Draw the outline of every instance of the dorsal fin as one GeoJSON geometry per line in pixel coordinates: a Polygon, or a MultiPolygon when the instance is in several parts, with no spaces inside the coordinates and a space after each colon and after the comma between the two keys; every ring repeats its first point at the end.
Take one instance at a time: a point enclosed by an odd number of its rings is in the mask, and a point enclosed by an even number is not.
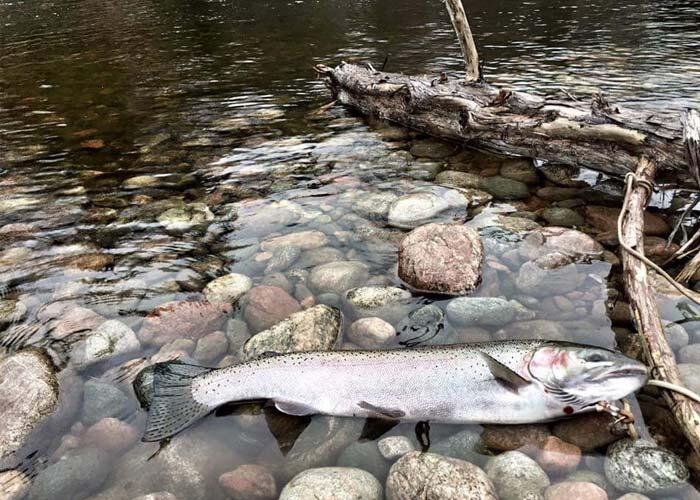
{"type": "Polygon", "coordinates": [[[504,387],[513,392],[518,392],[521,388],[525,387],[531,383],[520,375],[491,356],[481,351],[479,352],[485,361],[491,373],[497,381],[499,381],[504,387]]]}

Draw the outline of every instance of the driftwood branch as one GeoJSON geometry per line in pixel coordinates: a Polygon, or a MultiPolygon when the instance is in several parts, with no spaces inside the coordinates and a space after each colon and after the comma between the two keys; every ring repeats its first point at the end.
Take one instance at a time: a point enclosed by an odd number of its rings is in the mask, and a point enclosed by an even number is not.
{"type": "Polygon", "coordinates": [[[480,77],[478,53],[475,45],[470,27],[461,0],[444,0],[450,16],[451,21],[454,28],[465,60],[466,82],[470,83],[478,81],[480,77]]]}
{"type": "Polygon", "coordinates": [[[698,186],[700,186],[700,113],[696,110],[691,109],[684,112],[681,119],[683,126],[683,133],[684,141],[686,145],[688,162],[689,169],[695,179],[698,186]]]}
{"type": "Polygon", "coordinates": [[[436,79],[372,71],[365,67],[343,63],[334,68],[320,65],[315,68],[325,76],[335,99],[367,115],[373,115],[428,134],[504,154],[511,154],[585,167],[619,176],[636,170],[639,156],[653,158],[659,170],[675,172],[680,184],[696,184],[688,171],[687,148],[679,120],[663,119],[652,112],[641,112],[612,106],[598,95],[590,105],[579,101],[553,99],[499,88],[485,83],[464,85],[460,82],[440,82],[436,79]]]}
{"type": "MultiPolygon", "coordinates": [[[[660,318],[652,287],[648,278],[647,268],[643,261],[631,253],[623,251],[622,256],[624,282],[632,312],[652,375],[657,380],[683,386],[673,352],[666,338],[660,318]]],[[[636,182],[628,182],[622,214],[620,241],[643,255],[644,211],[651,195],[650,184],[654,179],[658,166],[653,162],[643,157],[639,162],[635,175],[636,182]]],[[[663,396],[692,447],[696,452],[700,453],[700,406],[678,392],[663,390],[663,396]]]]}

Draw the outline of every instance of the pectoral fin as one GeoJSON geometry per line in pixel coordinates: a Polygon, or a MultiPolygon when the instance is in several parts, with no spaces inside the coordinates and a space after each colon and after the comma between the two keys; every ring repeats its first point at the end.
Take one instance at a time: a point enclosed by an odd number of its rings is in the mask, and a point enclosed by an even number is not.
{"type": "Polygon", "coordinates": [[[527,386],[531,383],[520,375],[508,367],[489,355],[483,352],[480,352],[494,378],[506,388],[511,391],[517,393],[522,388],[527,386]]]}

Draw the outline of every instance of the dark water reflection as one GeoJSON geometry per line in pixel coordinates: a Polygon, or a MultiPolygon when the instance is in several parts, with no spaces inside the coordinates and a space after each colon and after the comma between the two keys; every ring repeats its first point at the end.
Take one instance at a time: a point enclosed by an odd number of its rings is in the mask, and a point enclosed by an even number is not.
{"type": "MultiPolygon", "coordinates": [[[[62,387],[75,396],[61,421],[44,430],[36,450],[48,461],[89,448],[88,418],[82,397],[117,387],[126,398],[108,413],[129,424],[131,432],[141,434],[145,421],[129,388],[130,377],[148,359],[164,359],[170,354],[146,345],[126,355],[86,367],[76,365],[74,346],[104,319],[118,319],[138,333],[145,315],[171,300],[200,300],[203,287],[215,277],[234,272],[250,275],[254,283],[281,286],[302,303],[338,301],[351,319],[353,312],[337,295],[310,292],[307,274],[319,263],[338,260],[361,261],[367,268],[368,284],[402,285],[396,275],[396,249],[403,232],[388,225],[385,217],[358,209],[359,200],[374,195],[399,196],[417,189],[436,189],[431,181],[445,168],[490,177],[519,162],[456,150],[430,158],[408,151],[423,140],[407,132],[363,120],[340,108],[315,113],[329,98],[311,66],[345,60],[370,61],[379,66],[388,55],[387,70],[413,73],[460,72],[459,49],[440,1],[416,1],[178,2],[18,1],[0,1],[0,298],[25,308],[7,321],[0,316],[1,344],[7,353],[31,345],[48,348],[61,367],[62,387]],[[269,270],[270,254],[261,245],[272,236],[319,230],[326,240],[322,252],[305,251],[281,273],[269,270]]],[[[583,97],[600,88],[617,101],[676,113],[686,106],[700,106],[700,19],[695,2],[478,1],[470,2],[469,12],[489,81],[539,92],[569,91],[583,97]]],[[[164,489],[184,498],[220,498],[219,475],[243,463],[265,463],[273,469],[281,485],[297,471],[320,465],[350,464],[368,467],[382,480],[389,464],[357,444],[350,459],[346,448],[360,437],[361,421],[315,418],[289,456],[281,456],[263,415],[257,412],[208,420],[164,449],[161,458],[146,462],[156,446],[129,442],[97,467],[95,483],[53,492],[55,498],[127,498],[164,489]]],[[[519,300],[534,316],[505,325],[471,328],[446,327],[432,342],[476,341],[529,334],[612,346],[628,337],[629,317],[615,315],[620,272],[611,253],[578,259],[567,279],[548,284],[550,291],[527,294],[517,285],[521,267],[534,257],[520,235],[501,231],[484,232],[487,266],[477,295],[519,300]]],[[[581,212],[581,198],[602,204],[620,202],[617,195],[593,198],[577,190],[562,202],[544,198],[539,189],[558,187],[533,169],[528,198],[512,202],[496,196],[490,208],[469,208],[469,225],[482,228],[492,225],[500,213],[518,211],[546,226],[541,209],[565,203],[581,212]]],[[[679,349],[700,339],[696,312],[671,300],[664,307],[665,321],[686,321],[674,347],[679,349]]],[[[235,330],[245,315],[237,308],[226,326],[230,346],[208,363],[233,363],[238,353],[235,330]]],[[[446,299],[415,296],[401,304],[399,318],[429,302],[445,308],[446,299]]],[[[591,451],[579,465],[585,471],[601,472],[602,454],[591,451]]],[[[170,345],[172,353],[196,358],[194,342],[170,345]]],[[[485,449],[456,451],[444,448],[483,465],[485,449]]],[[[665,435],[669,446],[686,451],[674,432],[660,432],[656,413],[656,436],[665,435]]],[[[433,439],[437,443],[455,433],[455,428],[435,426],[433,439]]],[[[589,171],[576,175],[591,184],[604,179],[589,171]]],[[[412,436],[412,426],[399,426],[393,433],[412,436]]],[[[481,429],[462,429],[477,437],[481,429]]],[[[396,325],[395,310],[386,317],[396,325]]]]}

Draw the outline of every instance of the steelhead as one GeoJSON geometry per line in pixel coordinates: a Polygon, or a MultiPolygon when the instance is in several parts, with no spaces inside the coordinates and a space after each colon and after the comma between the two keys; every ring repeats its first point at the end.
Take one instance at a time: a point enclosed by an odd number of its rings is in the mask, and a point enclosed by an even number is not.
{"type": "Polygon", "coordinates": [[[507,341],[375,351],[347,351],[303,352],[266,356],[221,369],[208,368],[177,362],[159,363],[153,367],[153,394],[143,441],[160,441],[176,434],[225,403],[267,400],[280,411],[290,415],[324,415],[449,423],[475,423],[514,424],[541,422],[592,410],[598,402],[619,400],[639,389],[647,381],[647,369],[643,364],[608,349],[570,343],[537,341],[507,341]]]}

